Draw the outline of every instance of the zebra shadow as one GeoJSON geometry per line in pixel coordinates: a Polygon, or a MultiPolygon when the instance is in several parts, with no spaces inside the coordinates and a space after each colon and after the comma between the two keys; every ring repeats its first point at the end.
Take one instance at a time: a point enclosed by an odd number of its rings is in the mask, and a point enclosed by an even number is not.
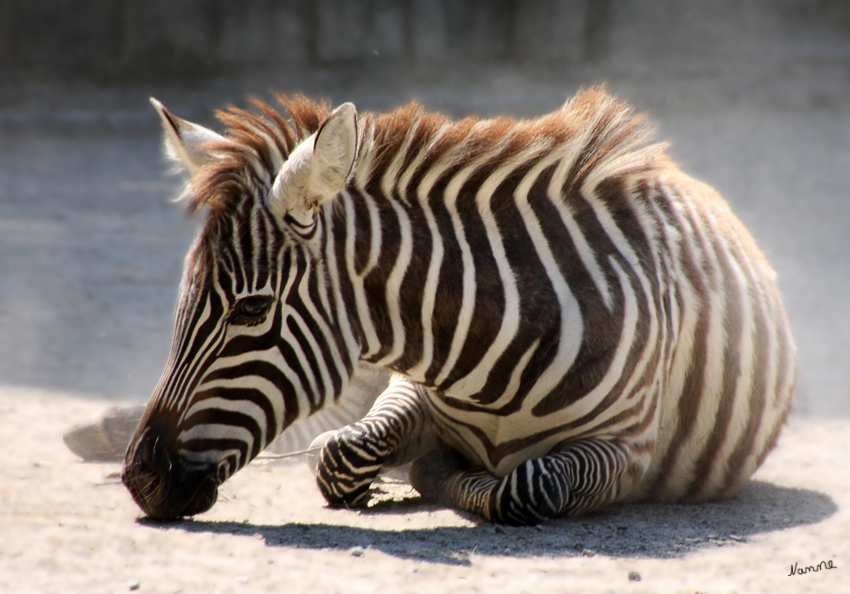
{"type": "MultiPolygon", "coordinates": [[[[201,533],[230,534],[262,538],[268,546],[301,549],[356,551],[376,550],[397,558],[452,565],[469,565],[471,555],[539,557],[595,555],[636,558],[674,558],[705,548],[723,546],[742,546],[752,536],[825,521],[837,511],[837,506],[827,494],[810,490],[784,487],[761,481],[750,481],[733,497],[725,501],[694,505],[668,504],[632,504],[612,507],[601,512],[579,518],[556,520],[537,527],[509,527],[480,522],[469,527],[442,527],[393,531],[341,525],[294,523],[278,525],[258,525],[245,522],[190,520],[167,524],[156,524],[159,528],[201,533]]],[[[362,513],[372,514],[401,513],[426,510],[431,506],[413,501],[385,504],[362,513]]]]}

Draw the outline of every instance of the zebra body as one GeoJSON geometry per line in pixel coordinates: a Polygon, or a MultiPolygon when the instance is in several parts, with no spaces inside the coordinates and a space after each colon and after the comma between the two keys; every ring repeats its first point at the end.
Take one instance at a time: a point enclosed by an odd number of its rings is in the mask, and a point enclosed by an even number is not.
{"type": "Polygon", "coordinates": [[[552,516],[580,513],[624,500],[700,501],[730,494],[752,474],[773,446],[789,408],[795,380],[794,347],[772,270],[723,200],[712,189],[682,174],[650,140],[641,119],[600,90],[584,91],[562,109],[537,120],[448,120],[411,105],[386,115],[357,115],[350,104],[333,111],[301,98],[284,100],[292,123],[261,103],[259,117],[235,109],[221,117],[231,130],[227,138],[173,117],[160,107],[172,151],[193,174],[187,193],[192,207],[209,206],[208,221],[187,261],[170,362],[128,452],[125,481],[144,510],[155,516],[191,515],[213,504],[215,488],[293,422],[340,398],[358,360],[394,372],[393,380],[366,417],[334,434],[324,447],[318,469],[318,485],[331,504],[362,505],[379,468],[415,459],[410,481],[425,497],[508,523],[533,523],[552,516]],[[205,496],[177,503],[182,487],[152,487],[165,462],[179,458],[205,496]],[[151,441],[170,444],[161,453],[151,441]]]}

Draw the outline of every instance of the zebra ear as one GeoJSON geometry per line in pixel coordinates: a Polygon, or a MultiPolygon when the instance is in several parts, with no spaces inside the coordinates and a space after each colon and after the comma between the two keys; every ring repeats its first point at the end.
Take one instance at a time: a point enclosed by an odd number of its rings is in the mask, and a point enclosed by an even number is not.
{"type": "Polygon", "coordinates": [[[312,169],[311,189],[324,199],[332,197],[344,189],[353,170],[358,144],[357,113],[353,104],[345,103],[339,107],[326,119],[317,132],[314,149],[314,163],[312,169]]]}
{"type": "Polygon", "coordinates": [[[271,211],[281,218],[288,215],[304,225],[311,225],[318,208],[323,202],[332,198],[344,189],[353,171],[358,145],[357,109],[350,103],[346,103],[336,109],[322,124],[317,132],[303,142],[292,152],[275,180],[268,204],[271,211]]]}
{"type": "Polygon", "coordinates": [[[203,146],[210,141],[226,141],[222,136],[213,131],[175,116],[166,110],[162,103],[153,98],[149,99],[159,114],[165,137],[165,145],[168,156],[173,160],[183,164],[191,175],[201,166],[215,159],[203,146]]]}

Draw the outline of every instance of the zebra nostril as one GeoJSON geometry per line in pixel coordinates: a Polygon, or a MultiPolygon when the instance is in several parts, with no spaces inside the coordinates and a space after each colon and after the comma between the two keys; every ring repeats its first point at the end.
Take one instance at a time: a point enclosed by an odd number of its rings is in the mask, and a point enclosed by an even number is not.
{"type": "Polygon", "coordinates": [[[139,437],[135,444],[130,445],[122,476],[122,481],[142,508],[147,512],[152,499],[168,491],[172,480],[170,474],[172,467],[172,460],[159,436],[153,434],[148,430],[139,437]]]}
{"type": "Polygon", "coordinates": [[[167,472],[171,470],[172,466],[172,461],[165,445],[161,440],[160,436],[155,436],[150,433],[146,433],[140,438],[137,450],[136,459],[136,463],[139,469],[150,472],[167,472]]]}
{"type": "Polygon", "coordinates": [[[156,439],[151,439],[147,436],[143,436],[139,456],[140,465],[149,469],[154,467],[154,460],[156,443],[156,439]]]}

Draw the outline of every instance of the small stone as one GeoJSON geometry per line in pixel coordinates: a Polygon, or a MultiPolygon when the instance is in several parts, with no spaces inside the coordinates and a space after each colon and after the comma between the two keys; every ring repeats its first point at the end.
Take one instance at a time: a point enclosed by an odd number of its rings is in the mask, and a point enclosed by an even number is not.
{"type": "Polygon", "coordinates": [[[595,551],[594,551],[590,549],[584,549],[582,552],[582,556],[588,557],[592,557],[596,555],[595,551]]]}
{"type": "Polygon", "coordinates": [[[740,542],[744,541],[745,539],[743,536],[735,534],[730,534],[729,537],[731,539],[740,542]]]}
{"type": "Polygon", "coordinates": [[[134,591],[139,589],[141,584],[140,585],[140,580],[136,579],[132,579],[127,581],[127,586],[130,591],[134,591]]]}
{"type": "Polygon", "coordinates": [[[637,582],[641,581],[641,574],[636,571],[629,571],[628,574],[628,580],[631,581],[637,582]]]}
{"type": "Polygon", "coordinates": [[[356,546],[349,549],[349,554],[356,557],[360,557],[364,555],[365,551],[366,550],[362,547],[360,546],[356,546]]]}

